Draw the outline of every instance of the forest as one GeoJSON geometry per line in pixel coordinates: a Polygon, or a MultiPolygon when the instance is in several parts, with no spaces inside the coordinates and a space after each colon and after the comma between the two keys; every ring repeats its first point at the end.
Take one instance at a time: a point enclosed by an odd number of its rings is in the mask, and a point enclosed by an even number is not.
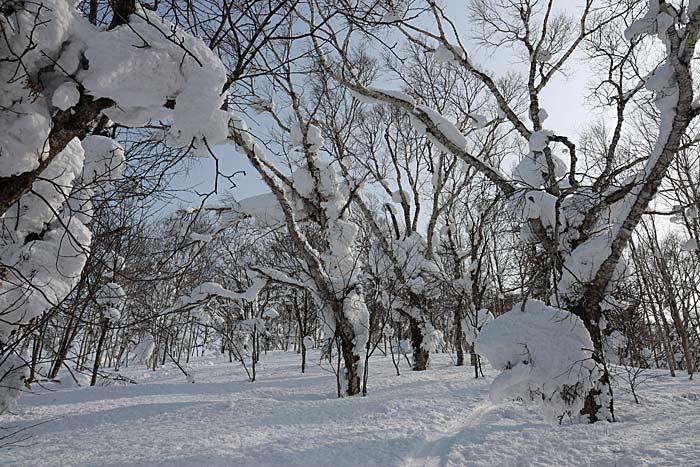
{"type": "Polygon", "coordinates": [[[2,0],[0,23],[0,466],[54,466],[700,466],[700,389],[694,376],[700,359],[700,87],[696,85],[700,15],[700,0],[152,0],[2,0]]]}

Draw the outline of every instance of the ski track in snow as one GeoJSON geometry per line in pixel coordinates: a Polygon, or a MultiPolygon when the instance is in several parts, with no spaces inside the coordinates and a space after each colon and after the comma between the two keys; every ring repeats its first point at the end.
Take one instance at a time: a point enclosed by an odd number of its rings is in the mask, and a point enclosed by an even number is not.
{"type": "Polygon", "coordinates": [[[248,383],[239,364],[209,358],[193,363],[197,384],[188,384],[172,364],[155,372],[140,367],[124,369],[122,374],[141,382],[136,385],[115,385],[90,388],[45,388],[23,396],[16,414],[0,418],[0,427],[27,427],[46,421],[27,430],[33,436],[20,447],[0,449],[0,466],[32,467],[241,466],[495,466],[630,466],[700,466],[700,383],[661,375],[640,391],[643,405],[636,405],[621,391],[617,390],[619,423],[609,424],[552,426],[544,423],[536,407],[513,403],[494,405],[487,401],[488,385],[494,373],[488,370],[486,379],[475,380],[470,367],[455,368],[447,355],[433,355],[429,371],[417,373],[404,368],[398,378],[389,358],[380,357],[370,360],[369,396],[335,399],[334,375],[318,366],[318,352],[311,353],[308,373],[299,374],[299,356],[293,352],[263,355],[256,383],[248,383]]]}

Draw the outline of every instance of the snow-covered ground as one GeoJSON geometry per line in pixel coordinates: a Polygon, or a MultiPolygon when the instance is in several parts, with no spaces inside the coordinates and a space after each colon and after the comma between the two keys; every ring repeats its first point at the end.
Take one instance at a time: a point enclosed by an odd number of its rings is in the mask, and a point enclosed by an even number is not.
{"type": "Polygon", "coordinates": [[[256,383],[247,382],[239,365],[225,360],[204,360],[195,364],[197,384],[188,384],[176,368],[169,366],[156,372],[133,367],[122,372],[141,384],[47,390],[23,396],[16,415],[0,418],[0,426],[19,428],[47,421],[28,430],[33,436],[20,447],[0,449],[0,466],[63,466],[425,466],[700,466],[700,383],[661,375],[641,390],[642,405],[635,405],[630,397],[618,391],[618,424],[552,426],[544,423],[536,408],[514,403],[494,405],[487,401],[488,385],[494,374],[487,369],[487,379],[474,380],[470,368],[454,368],[448,355],[433,355],[431,370],[414,374],[405,368],[397,378],[389,358],[380,357],[372,359],[369,396],[337,400],[333,375],[317,365],[318,353],[312,353],[308,373],[299,373],[299,356],[291,352],[263,355],[256,383]]]}

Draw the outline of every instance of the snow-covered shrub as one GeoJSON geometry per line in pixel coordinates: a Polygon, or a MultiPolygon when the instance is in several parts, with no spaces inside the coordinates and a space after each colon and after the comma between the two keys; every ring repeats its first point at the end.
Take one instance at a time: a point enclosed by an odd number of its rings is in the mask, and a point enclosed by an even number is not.
{"type": "Polygon", "coordinates": [[[487,359],[493,368],[500,372],[491,384],[490,399],[494,402],[516,399],[541,403],[546,421],[556,421],[567,415],[577,418],[587,393],[593,386],[598,374],[598,369],[592,358],[593,345],[589,334],[580,318],[564,310],[548,306],[537,300],[529,300],[523,304],[519,304],[484,327],[476,339],[476,351],[487,359]]]}
{"type": "Polygon", "coordinates": [[[25,382],[29,375],[29,370],[27,365],[23,358],[13,352],[5,355],[0,355],[0,415],[13,408],[17,400],[26,389],[25,382]]]}
{"type": "Polygon", "coordinates": [[[102,307],[103,315],[107,318],[113,321],[117,321],[120,318],[126,296],[126,294],[120,285],[113,282],[110,282],[101,287],[97,294],[96,301],[102,307]]]}
{"type": "Polygon", "coordinates": [[[155,347],[155,340],[151,334],[146,334],[142,339],[136,346],[132,351],[132,359],[137,362],[141,364],[146,365],[148,361],[151,357],[154,351],[155,347]]]}

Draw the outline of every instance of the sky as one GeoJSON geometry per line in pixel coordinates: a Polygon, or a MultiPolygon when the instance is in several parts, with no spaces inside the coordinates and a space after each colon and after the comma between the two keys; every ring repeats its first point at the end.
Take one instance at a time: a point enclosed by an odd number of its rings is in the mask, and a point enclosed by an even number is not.
{"type": "MultiPolygon", "coordinates": [[[[587,89],[587,85],[593,77],[579,57],[575,55],[565,72],[558,74],[548,86],[541,96],[541,105],[550,114],[544,126],[575,141],[588,122],[596,118],[597,110],[584,106],[584,99],[587,89]]],[[[255,170],[248,162],[245,156],[238,153],[232,145],[215,148],[215,153],[218,157],[220,170],[228,174],[238,171],[245,171],[245,175],[241,174],[235,177],[236,187],[229,190],[237,200],[270,191],[255,170]]],[[[196,160],[187,176],[177,176],[173,182],[174,187],[182,190],[183,203],[170,206],[173,210],[188,204],[199,204],[200,200],[192,191],[207,192],[213,188],[216,172],[216,163],[212,157],[196,160]]],[[[495,52],[479,49],[469,38],[469,32],[466,24],[461,33],[461,38],[473,51],[476,63],[483,68],[490,70],[494,76],[501,76],[512,71],[522,69],[522,65],[510,48],[501,48],[495,52]]],[[[459,25],[458,18],[466,18],[465,1],[446,0],[446,12],[459,25]]],[[[575,16],[579,8],[580,0],[559,0],[559,8],[566,8],[575,16]]],[[[396,87],[393,82],[379,80],[375,85],[386,88],[396,87]]],[[[226,180],[220,179],[220,191],[229,184],[226,180]]],[[[509,170],[510,166],[503,169],[509,170]]]]}

